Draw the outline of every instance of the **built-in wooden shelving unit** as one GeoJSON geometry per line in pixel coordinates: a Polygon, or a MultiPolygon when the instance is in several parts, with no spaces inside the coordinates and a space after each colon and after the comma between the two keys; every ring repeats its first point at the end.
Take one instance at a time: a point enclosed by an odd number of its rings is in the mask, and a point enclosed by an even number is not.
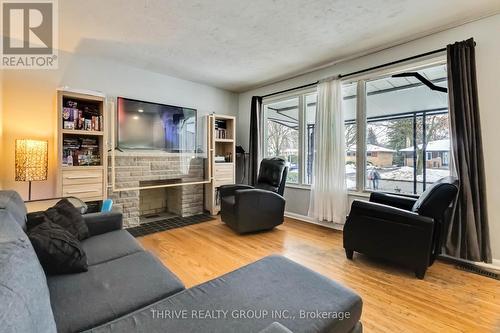
{"type": "Polygon", "coordinates": [[[57,169],[57,195],[61,197],[74,196],[86,201],[94,201],[106,199],[107,161],[107,155],[105,126],[107,122],[105,108],[105,96],[98,94],[83,93],[67,90],[58,90],[57,95],[57,169]]]}
{"type": "Polygon", "coordinates": [[[208,144],[210,157],[208,160],[210,164],[208,169],[212,179],[210,183],[205,185],[205,207],[212,215],[216,215],[220,210],[220,201],[218,189],[221,185],[235,184],[235,140],[236,136],[235,127],[235,117],[222,115],[217,115],[213,114],[208,116],[207,120],[208,126],[208,144]]]}

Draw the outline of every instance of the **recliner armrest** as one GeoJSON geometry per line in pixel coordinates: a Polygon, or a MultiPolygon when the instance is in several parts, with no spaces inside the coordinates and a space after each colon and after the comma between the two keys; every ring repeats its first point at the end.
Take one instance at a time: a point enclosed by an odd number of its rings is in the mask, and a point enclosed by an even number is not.
{"type": "Polygon", "coordinates": [[[401,209],[377,203],[357,200],[354,200],[352,204],[350,213],[348,218],[350,219],[359,216],[363,216],[372,221],[372,222],[377,221],[384,222],[382,221],[392,222],[426,228],[433,228],[434,220],[428,217],[419,215],[416,213],[401,209]]]}
{"type": "Polygon", "coordinates": [[[273,203],[278,204],[285,204],[285,199],[280,195],[274,192],[260,189],[250,188],[252,189],[240,189],[235,192],[235,203],[238,208],[240,203],[244,200],[250,200],[253,204],[253,208],[258,208],[258,200],[265,200],[268,204],[272,205],[273,203]]]}
{"type": "Polygon", "coordinates": [[[235,191],[240,190],[249,189],[253,189],[255,188],[249,185],[240,184],[236,184],[234,185],[223,185],[219,187],[219,191],[221,198],[227,196],[235,195],[235,191]]]}
{"type": "Polygon", "coordinates": [[[373,192],[370,196],[370,202],[378,203],[398,208],[407,210],[411,210],[418,199],[413,197],[407,196],[403,196],[385,193],[383,192],[373,192]]]}
{"type": "Polygon", "coordinates": [[[82,215],[84,221],[87,225],[90,235],[93,236],[101,234],[108,232],[122,229],[123,225],[123,220],[122,213],[118,212],[107,212],[103,213],[91,213],[82,215]]]}

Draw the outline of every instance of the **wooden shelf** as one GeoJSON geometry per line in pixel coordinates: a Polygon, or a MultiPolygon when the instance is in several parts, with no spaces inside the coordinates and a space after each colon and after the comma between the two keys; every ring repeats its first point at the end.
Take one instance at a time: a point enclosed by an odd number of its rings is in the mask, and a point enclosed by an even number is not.
{"type": "Polygon", "coordinates": [[[104,131],[94,131],[80,130],[62,129],[61,132],[63,134],[81,135],[100,136],[104,136],[104,131]]]}
{"type": "Polygon", "coordinates": [[[102,169],[103,167],[102,165],[98,165],[96,166],[61,166],[62,170],[91,170],[102,169]]]}
{"type": "Polygon", "coordinates": [[[215,139],[215,142],[223,142],[232,143],[235,141],[232,139],[217,139],[219,138],[215,139]]]}

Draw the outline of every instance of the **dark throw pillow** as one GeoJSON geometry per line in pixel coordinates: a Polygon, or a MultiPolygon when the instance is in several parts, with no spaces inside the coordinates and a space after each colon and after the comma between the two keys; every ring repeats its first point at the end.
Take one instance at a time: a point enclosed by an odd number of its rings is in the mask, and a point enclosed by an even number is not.
{"type": "Polygon", "coordinates": [[[85,239],[89,237],[89,230],[79,210],[72,205],[67,199],[62,199],[54,206],[48,209],[44,213],[45,217],[50,221],[62,227],[68,231],[79,240],[85,239]]]}
{"type": "Polygon", "coordinates": [[[28,235],[31,242],[41,264],[47,274],[63,274],[84,272],[88,270],[87,258],[85,253],[82,249],[78,240],[69,232],[60,226],[47,220],[29,230],[28,235]]]}

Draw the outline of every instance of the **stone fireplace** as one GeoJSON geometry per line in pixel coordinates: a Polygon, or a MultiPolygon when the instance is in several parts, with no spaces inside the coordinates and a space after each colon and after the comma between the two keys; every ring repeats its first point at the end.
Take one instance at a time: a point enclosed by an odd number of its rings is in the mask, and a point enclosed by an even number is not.
{"type": "MultiPolygon", "coordinates": [[[[182,155],[162,152],[122,152],[116,151],[115,156],[116,189],[139,188],[144,189],[115,191],[109,190],[109,198],[113,199],[115,208],[123,213],[124,227],[132,227],[155,220],[175,216],[186,217],[203,213],[203,184],[152,188],[143,187],[193,182],[204,180],[204,165],[205,159],[182,155]]],[[[111,186],[111,172],[109,182],[111,186]]]]}

